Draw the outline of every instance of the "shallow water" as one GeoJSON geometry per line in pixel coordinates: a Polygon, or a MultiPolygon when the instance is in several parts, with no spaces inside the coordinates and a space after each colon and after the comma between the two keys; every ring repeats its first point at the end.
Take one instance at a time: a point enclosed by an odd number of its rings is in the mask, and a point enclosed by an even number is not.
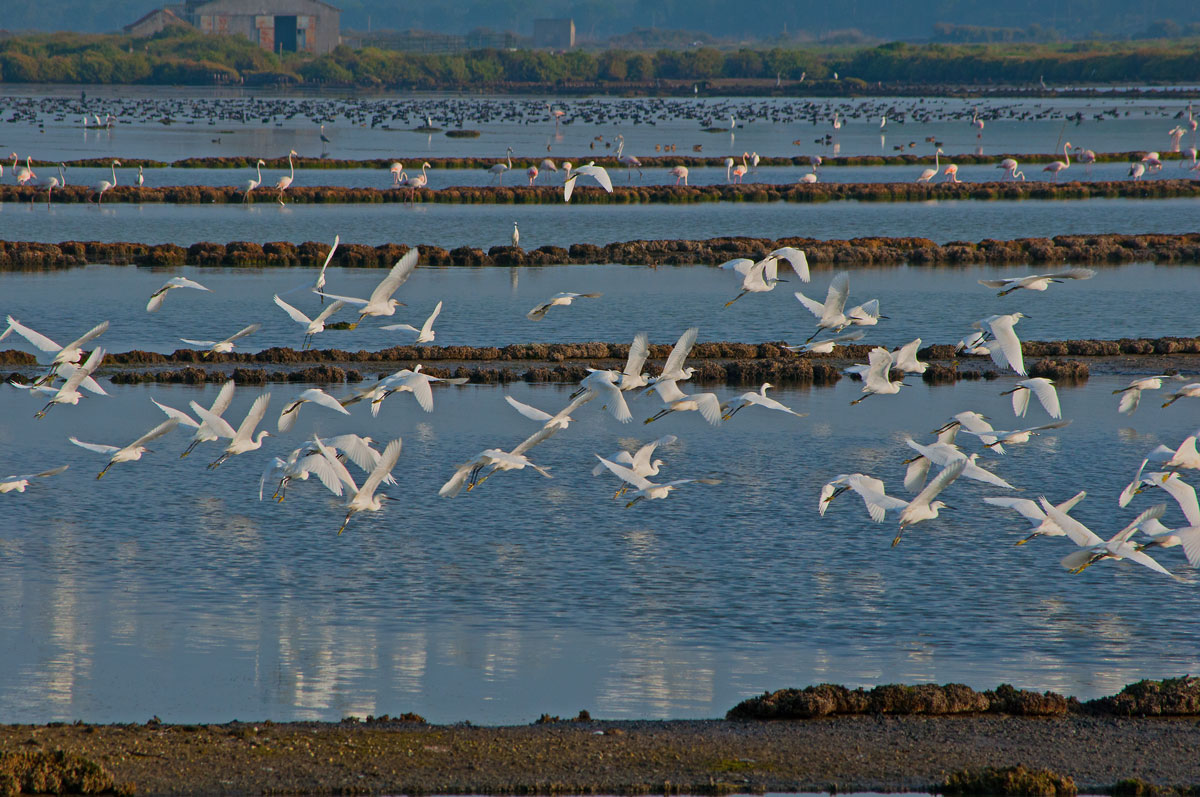
{"type": "Polygon", "coordinates": [[[376,245],[395,241],[435,245],[447,248],[509,246],[514,221],[521,227],[521,243],[527,250],[545,245],[599,244],[638,239],[702,239],[725,236],[847,238],[873,236],[926,237],[939,242],[1099,233],[1183,233],[1195,231],[1195,199],[1113,199],[1037,201],[942,201],[890,203],[834,202],[818,204],[781,203],[708,203],[692,205],[400,205],[280,205],[265,197],[253,205],[133,205],[129,204],[32,206],[27,203],[0,204],[0,239],[45,241],[82,240],[191,244],[198,241],[330,241],[339,233],[343,241],[376,245]]]}
{"type": "MultiPolygon", "coordinates": [[[[438,345],[488,346],[530,342],[629,341],[637,331],[646,331],[653,342],[670,343],[690,324],[701,325],[701,340],[801,342],[815,330],[814,318],[792,296],[796,289],[823,302],[832,271],[815,271],[810,285],[791,280],[768,294],[748,295],[726,309],[721,306],[739,292],[740,279],[711,266],[661,267],[607,265],[533,268],[419,268],[396,296],[406,303],[391,319],[365,321],[357,330],[330,330],[315,338],[317,348],[376,349],[411,343],[415,335],[378,329],[384,324],[404,322],[420,327],[439,300],[444,306],[434,326],[438,345]],[[540,323],[527,320],[524,313],[559,291],[604,293],[602,297],[551,310],[540,323]]],[[[113,352],[135,349],[166,352],[189,347],[179,337],[216,341],[256,321],[263,329],[237,343],[238,350],[255,351],[275,346],[300,347],[304,331],[273,303],[275,293],[313,318],[322,309],[309,290],[317,272],[311,269],[149,268],[92,266],[64,271],[0,274],[0,310],[65,344],[105,318],[112,324],[100,343],[113,352]],[[147,298],[171,276],[185,275],[212,289],[210,293],[181,289],[170,292],[160,313],[145,313],[147,298]]],[[[952,268],[895,267],[853,269],[849,307],[878,297],[887,320],[864,330],[866,343],[897,346],[919,336],[928,344],[958,342],[976,320],[998,312],[1025,312],[1016,333],[1028,340],[1179,336],[1200,335],[1195,315],[1200,286],[1193,266],[1132,265],[1100,268],[1094,279],[1053,286],[1044,293],[1025,291],[1000,299],[977,281],[1038,273],[1038,268],[952,268]]],[[[368,296],[384,273],[374,269],[329,269],[327,290],[352,296],[368,296]]],[[[0,346],[37,351],[15,335],[0,346]]],[[[345,308],[333,320],[354,320],[354,311],[345,308]]]]}
{"type": "MultiPolygon", "coordinates": [[[[141,157],[170,160],[196,156],[276,156],[294,149],[304,155],[355,159],[389,157],[407,161],[422,157],[459,156],[503,157],[510,145],[518,158],[584,158],[614,154],[617,134],[625,137],[625,153],[640,156],[655,154],[655,147],[674,145],[680,154],[691,154],[698,144],[703,154],[739,157],[744,150],[766,155],[891,155],[898,151],[933,153],[930,137],[940,142],[948,155],[981,150],[987,154],[1061,152],[1065,140],[1098,152],[1170,149],[1169,129],[1185,121],[1187,103],[1143,100],[1045,98],[978,101],[943,98],[822,99],[710,98],[667,100],[665,108],[655,99],[516,97],[511,98],[381,94],[361,96],[362,103],[379,103],[390,129],[366,124],[351,102],[344,105],[345,92],[296,95],[307,104],[301,112],[259,118],[253,100],[278,98],[280,92],[226,89],[136,87],[136,97],[153,101],[197,98],[207,103],[174,115],[172,125],[161,124],[162,113],[122,116],[121,103],[130,99],[128,88],[14,86],[0,110],[23,106],[25,97],[49,97],[48,110],[31,121],[7,113],[0,134],[5,146],[40,161],[95,157],[141,157]],[[441,128],[464,127],[482,132],[478,138],[449,138],[443,133],[412,133],[428,113],[441,128]],[[113,130],[84,130],[76,110],[103,114],[115,111],[121,120],[113,130]],[[730,113],[735,113],[739,127],[733,134],[702,132],[706,119],[715,127],[728,127],[730,113]],[[987,120],[981,139],[970,124],[971,109],[979,105],[987,120]],[[544,107],[547,101],[568,113],[557,132],[544,107]],[[836,109],[845,123],[829,143],[824,143],[836,109]],[[318,117],[327,119],[325,133],[333,142],[323,149],[318,117]],[[878,118],[886,111],[891,121],[881,137],[878,118]],[[1097,122],[1095,115],[1111,111],[1120,113],[1097,122]],[[81,89],[90,99],[75,108],[81,89]],[[391,120],[394,108],[408,115],[391,120]],[[635,113],[646,119],[635,124],[635,113]]],[[[1181,146],[1196,146],[1190,133],[1181,146]]]]}
{"type": "MultiPolygon", "coordinates": [[[[143,170],[145,187],[189,185],[243,187],[248,179],[259,176],[254,169],[210,169],[167,168],[143,170]]],[[[327,186],[386,189],[393,187],[393,177],[388,169],[325,169],[297,170],[295,186],[327,186]]],[[[927,166],[921,165],[902,166],[827,166],[819,169],[819,181],[826,183],[913,183],[927,166]]],[[[434,190],[459,186],[486,186],[498,184],[497,177],[485,169],[438,168],[426,170],[430,188],[434,190]]],[[[632,170],[612,165],[610,159],[608,169],[615,186],[676,185],[676,177],[668,173],[669,164],[632,170]]],[[[1130,163],[1098,163],[1089,168],[1074,167],[1061,178],[1083,181],[1129,180],[1130,163]]],[[[760,167],[743,177],[744,184],[761,183],[779,185],[796,184],[810,167],[760,167]]],[[[994,164],[965,165],[959,167],[957,175],[961,182],[994,182],[1006,177],[994,164]]],[[[687,182],[693,186],[722,185],[729,183],[724,167],[690,167],[687,182]]],[[[105,168],[71,167],[63,175],[70,185],[94,185],[102,179],[111,180],[111,171],[105,168]]],[[[1145,176],[1145,180],[1180,179],[1195,175],[1186,168],[1191,161],[1167,163],[1161,172],[1145,176]]],[[[541,162],[536,159],[514,162],[514,169],[501,177],[500,184],[511,186],[528,186],[526,165],[541,162]]],[[[262,171],[263,186],[256,195],[261,203],[276,195],[269,188],[287,169],[271,168],[262,171]]],[[[541,169],[535,181],[538,186],[561,185],[566,172],[541,169]]],[[[1021,169],[1027,181],[1050,179],[1041,172],[1043,164],[1022,164],[1021,169]]],[[[116,171],[119,185],[136,185],[136,170],[123,167],[116,171]]],[[[58,168],[47,165],[36,167],[39,177],[56,176],[58,168]]],[[[421,174],[420,160],[404,163],[408,175],[421,174]]],[[[943,170],[952,160],[944,157],[940,165],[943,170]]],[[[934,182],[944,181],[944,174],[940,173],[934,182]]]]}
{"type": "MultiPolygon", "coordinates": [[[[399,394],[372,420],[360,404],[351,419],[306,407],[294,432],[206,473],[212,444],[182,461],[183,433],[164,438],[141,462],[116,465],[99,483],[94,477],[105,459],[68,444],[68,434],[96,442],[127,442],[161,419],[149,397],[177,406],[212,398],[214,387],[114,387],[112,397],[53,409],[44,421],[31,421],[36,402],[14,390],[0,391],[0,448],[6,470],[21,472],[68,462],[71,470],[4,499],[0,531],[0,643],[7,675],[0,687],[0,712],[11,722],[84,719],[91,721],[303,719],[416,711],[434,722],[526,723],[544,712],[571,716],[583,707],[599,718],[717,717],[739,700],[769,689],[815,683],[964,682],[981,689],[1001,682],[1091,697],[1140,678],[1195,672],[1197,589],[1134,566],[1098,566],[1073,577],[1056,563],[1073,546],[1059,538],[1014,547],[1025,521],[979,503],[997,490],[959,482],[946,493],[953,510],[914,529],[893,549],[894,520],[875,527],[850,495],[837,500],[823,519],[814,512],[819,485],[841,472],[870,471],[900,494],[905,433],[921,437],[953,413],[971,407],[1012,423],[1003,382],[912,388],[850,408],[859,387],[847,380],[833,388],[776,392],[807,419],[747,410],[717,430],[690,416],[622,427],[593,405],[582,409],[572,427],[533,451],[534,462],[552,468],[553,480],[527,472],[506,473],[451,501],[435,495],[456,464],[491,445],[511,446],[536,428],[504,406],[498,387],[437,389],[432,415],[399,394]],[[315,483],[294,485],[283,504],[257,501],[257,481],[267,456],[292,449],[314,430],[404,437],[394,502],[336,536],[339,508],[315,483]],[[670,499],[625,508],[611,500],[613,480],[590,477],[593,455],[670,432],[680,441],[660,450],[669,477],[716,476],[720,486],[687,485],[670,499]]],[[[1119,512],[1113,502],[1146,450],[1191,431],[1190,406],[1161,410],[1150,400],[1130,419],[1117,415],[1111,391],[1124,380],[1098,378],[1060,393],[1071,427],[986,460],[1026,492],[1062,500],[1082,487],[1092,495],[1074,514],[1103,535],[1161,497],[1147,494],[1119,512]]],[[[515,385],[506,392],[545,409],[566,405],[568,388],[515,385]]],[[[258,390],[239,388],[230,415],[242,414],[258,390]]],[[[1156,556],[1191,581],[1178,549],[1156,556]]],[[[274,410],[305,386],[272,386],[274,410]]],[[[637,420],[654,411],[644,398],[633,405],[637,420]]],[[[1172,503],[1164,522],[1183,520],[1172,503]]]]}

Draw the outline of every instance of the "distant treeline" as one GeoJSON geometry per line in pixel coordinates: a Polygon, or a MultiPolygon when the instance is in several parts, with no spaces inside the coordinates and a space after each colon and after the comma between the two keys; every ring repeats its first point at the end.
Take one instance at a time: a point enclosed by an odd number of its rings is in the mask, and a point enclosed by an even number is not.
{"type": "Polygon", "coordinates": [[[16,37],[0,41],[0,82],[21,83],[39,82],[157,84],[270,83],[274,82],[423,89],[492,88],[513,84],[573,88],[655,84],[659,81],[705,82],[732,79],[790,82],[789,91],[805,91],[795,83],[805,80],[853,92],[880,84],[980,85],[999,84],[1026,86],[1039,83],[1194,83],[1200,81],[1200,41],[1192,38],[1151,43],[1001,44],[888,44],[876,47],[723,50],[703,46],[688,50],[572,52],[478,50],[459,54],[428,54],[342,47],[325,56],[275,55],[240,37],[216,37],[175,28],[149,38],[96,35],[62,34],[16,37]]]}

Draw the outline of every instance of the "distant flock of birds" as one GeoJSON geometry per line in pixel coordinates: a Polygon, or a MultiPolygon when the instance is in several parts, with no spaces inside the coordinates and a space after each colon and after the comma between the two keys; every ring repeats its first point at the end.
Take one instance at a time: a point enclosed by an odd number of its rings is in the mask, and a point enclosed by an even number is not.
{"type": "MultiPolygon", "coordinates": [[[[914,495],[909,501],[888,494],[882,480],[861,472],[837,475],[821,488],[817,509],[824,516],[833,500],[849,490],[861,496],[871,521],[883,522],[888,512],[899,512],[895,546],[910,527],[939,516],[948,506],[938,498],[960,478],[974,479],[1004,490],[1017,488],[978,463],[982,452],[995,454],[1067,425],[1053,381],[1043,377],[1028,378],[1015,326],[1025,315],[1015,312],[982,318],[955,348],[967,354],[990,356],[996,365],[1024,377],[1008,391],[1016,418],[1024,418],[1035,400],[1052,420],[1046,423],[1012,430],[997,429],[978,411],[957,412],[928,444],[909,439],[904,488],[914,495]],[[955,442],[961,433],[978,440],[982,451],[967,454],[955,442]]],[[[509,450],[489,446],[458,466],[438,492],[447,499],[478,488],[494,474],[529,469],[550,478],[548,469],[530,460],[530,450],[566,429],[583,406],[597,399],[614,420],[626,424],[634,418],[625,395],[656,393],[662,405],[644,424],[675,413],[695,412],[714,427],[752,406],[796,417],[804,416],[767,395],[770,382],[723,402],[715,392],[683,392],[696,369],[684,366],[700,330],[693,326],[682,333],[657,376],[644,370],[650,349],[645,333],[635,336],[622,369],[589,369],[565,408],[552,413],[505,396],[517,413],[539,425],[537,430],[509,450]]],[[[1173,528],[1163,524],[1166,503],[1151,507],[1106,539],[1068,515],[1085,492],[1059,503],[1002,496],[984,498],[986,503],[1018,512],[1033,525],[1018,545],[1038,536],[1066,536],[1079,548],[1062,558],[1062,565],[1076,573],[1105,559],[1128,561],[1174,577],[1146,551],[1180,546],[1191,566],[1200,565],[1200,510],[1194,489],[1181,478],[1179,470],[1200,468],[1195,433],[1174,448],[1159,446],[1149,453],[1117,501],[1122,508],[1145,489],[1160,488],[1178,503],[1187,522],[1173,528]],[[1150,462],[1161,469],[1145,473],[1150,462]]],[[[316,437],[268,464],[260,479],[259,500],[274,483],[273,497],[283,500],[290,483],[313,477],[344,502],[339,535],[356,513],[381,511],[402,444],[397,438],[378,451],[369,437],[350,434],[324,439],[316,437]],[[366,474],[360,485],[347,467],[352,464],[366,474]]],[[[270,407],[271,393],[261,393],[237,425],[226,418],[235,389],[229,380],[209,406],[190,401],[189,412],[154,402],[168,418],[125,445],[69,439],[73,444],[108,458],[97,479],[117,464],[141,460],[148,444],[181,426],[194,430],[183,457],[203,442],[224,444],[220,454],[208,467],[214,470],[229,458],[259,450],[271,432],[258,429],[270,407]]],[[[59,405],[75,405],[87,394],[108,395],[92,376],[106,356],[103,347],[85,349],[109,327],[105,321],[64,346],[10,317],[0,340],[15,334],[52,358],[47,371],[29,384],[13,384],[47,399],[38,419],[59,405]]],[[[418,365],[395,372],[340,399],[318,388],[305,389],[285,404],[276,422],[277,433],[288,434],[306,404],[348,416],[352,405],[366,401],[374,417],[387,397],[408,391],[423,411],[433,412],[433,387],[466,381],[430,376],[418,365]]],[[[305,346],[339,310],[353,305],[359,319],[392,317],[401,304],[393,295],[413,274],[419,258],[415,247],[402,256],[367,298],[341,295],[326,291],[326,269],[339,243],[336,239],[310,290],[328,305],[313,319],[276,295],[274,303],[303,328],[305,346]]],[[[835,273],[821,302],[795,291],[795,298],[815,319],[816,330],[805,343],[787,347],[798,354],[834,351],[837,346],[864,337],[855,327],[876,326],[883,318],[877,298],[848,308],[849,273],[835,273]]],[[[616,475],[628,508],[644,500],[662,500],[686,484],[718,485],[718,479],[694,478],[653,481],[665,463],[653,453],[676,439],[669,435],[630,450],[596,457],[593,475],[616,475]]],[[[928,366],[917,358],[919,338],[895,350],[873,347],[866,363],[846,370],[862,380],[861,396],[850,402],[855,405],[872,396],[896,395],[904,386],[903,375],[923,373],[928,366]]],[[[756,261],[739,257],[720,266],[738,279],[740,291],[725,307],[751,294],[773,291],[782,267],[803,284],[811,279],[805,252],[785,246],[756,261]]],[[[980,281],[1003,297],[1023,290],[1046,291],[1052,284],[1093,278],[1092,269],[1076,268],[1056,273],[980,281]]],[[[1140,377],[1118,391],[1120,414],[1134,413],[1145,391],[1161,389],[1171,375],[1140,377]]],[[[194,280],[175,276],[150,296],[145,310],[159,313],[174,289],[209,290],[194,280]]],[[[260,329],[254,323],[221,340],[182,339],[208,353],[231,352],[238,341],[260,329]]],[[[529,310],[526,318],[538,322],[551,310],[602,294],[563,292],[529,310]]],[[[435,341],[434,324],[443,308],[440,301],[421,327],[396,323],[380,329],[413,333],[418,344],[435,341]]],[[[33,480],[63,473],[65,465],[41,472],[0,478],[0,492],[24,492],[33,480]]],[[[1183,398],[1200,398],[1200,382],[1181,386],[1162,404],[1165,408],[1183,398]]]]}

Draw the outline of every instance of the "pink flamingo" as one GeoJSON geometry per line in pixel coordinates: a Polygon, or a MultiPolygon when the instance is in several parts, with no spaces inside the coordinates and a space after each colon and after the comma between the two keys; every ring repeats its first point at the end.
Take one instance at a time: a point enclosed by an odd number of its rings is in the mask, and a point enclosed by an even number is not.
{"type": "Polygon", "coordinates": [[[407,179],[407,184],[410,189],[409,200],[410,203],[415,203],[415,193],[417,189],[425,188],[428,183],[428,177],[426,173],[426,169],[431,167],[431,163],[425,162],[422,165],[422,170],[420,175],[415,175],[407,179]]]}
{"type": "Polygon", "coordinates": [[[1141,180],[1146,171],[1145,163],[1139,162],[1131,164],[1129,175],[1136,181],[1141,180]]]}
{"type": "Polygon", "coordinates": [[[983,120],[978,118],[977,111],[977,107],[973,109],[973,115],[971,123],[973,127],[977,130],[977,138],[981,138],[983,130],[985,125],[983,120]]]}
{"type": "Polygon", "coordinates": [[[958,167],[954,164],[950,164],[945,168],[943,173],[945,182],[950,182],[957,183],[961,182],[957,176],[958,167]]]}
{"type": "Polygon", "coordinates": [[[1091,168],[1092,164],[1096,162],[1096,156],[1095,152],[1089,149],[1084,149],[1080,147],[1076,147],[1077,161],[1085,165],[1085,173],[1090,175],[1091,168]]]}
{"type": "Polygon", "coordinates": [[[529,182],[529,186],[533,187],[535,180],[539,173],[538,167],[536,165],[532,165],[527,168],[526,173],[529,182]]]}
{"type": "Polygon", "coordinates": [[[669,174],[676,177],[676,181],[675,185],[679,185],[681,181],[685,186],[688,185],[688,176],[689,172],[688,168],[682,165],[677,165],[668,171],[669,174]]]}
{"type": "Polygon", "coordinates": [[[281,206],[284,206],[283,196],[286,189],[290,187],[294,180],[294,168],[293,157],[299,155],[295,150],[291,150],[288,157],[290,170],[289,175],[280,177],[274,187],[279,191],[278,200],[281,206]]]}
{"type": "Polygon", "coordinates": [[[400,187],[401,176],[404,175],[403,164],[400,162],[393,162],[390,167],[389,171],[393,180],[393,187],[396,188],[400,187]]]}
{"type": "Polygon", "coordinates": [[[1069,154],[1070,142],[1064,143],[1064,161],[1054,161],[1043,168],[1043,172],[1049,172],[1053,175],[1053,179],[1056,183],[1059,173],[1069,168],[1070,164],[1069,154]]]}
{"type": "Polygon", "coordinates": [[[1018,171],[1018,162],[1012,158],[1006,158],[1001,161],[996,168],[1006,169],[1006,177],[1015,181],[1018,178],[1024,182],[1025,178],[1023,171],[1018,171]]]}
{"type": "Polygon", "coordinates": [[[940,168],[940,163],[939,158],[943,151],[939,146],[935,152],[935,167],[924,169],[919,177],[914,181],[919,183],[923,182],[928,183],[931,179],[937,175],[940,168]]]}
{"type": "Polygon", "coordinates": [[[742,157],[743,162],[734,167],[732,171],[734,182],[741,184],[744,176],[749,170],[746,160],[749,154],[744,152],[742,157]]]}

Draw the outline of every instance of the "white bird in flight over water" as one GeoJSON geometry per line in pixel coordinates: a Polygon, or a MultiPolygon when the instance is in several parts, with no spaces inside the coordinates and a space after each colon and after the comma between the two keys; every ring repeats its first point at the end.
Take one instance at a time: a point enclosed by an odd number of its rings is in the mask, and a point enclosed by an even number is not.
{"type": "Polygon", "coordinates": [[[544,318],[549,309],[556,306],[570,306],[576,298],[598,298],[602,296],[602,293],[582,293],[560,292],[551,297],[548,301],[542,303],[532,309],[526,314],[526,318],[532,321],[539,321],[544,318]]]}
{"type": "Polygon", "coordinates": [[[48,403],[34,416],[38,419],[43,418],[51,407],[57,404],[66,404],[77,405],[83,396],[79,389],[85,379],[91,376],[98,367],[105,354],[105,350],[100,347],[96,347],[82,366],[75,368],[63,384],[50,399],[48,403]]]}
{"type": "Polygon", "coordinates": [[[201,353],[201,357],[206,357],[214,353],[230,353],[234,348],[234,342],[255,332],[261,328],[261,324],[255,323],[244,328],[233,335],[220,341],[186,339],[180,338],[184,342],[196,346],[206,347],[207,350],[201,353]]]}
{"type": "Polygon", "coordinates": [[[892,543],[893,547],[899,544],[904,532],[909,526],[925,520],[937,518],[941,509],[949,508],[943,501],[934,499],[962,474],[967,465],[967,459],[963,458],[955,461],[946,466],[901,512],[899,519],[900,528],[892,543]]]}
{"type": "Polygon", "coordinates": [[[685,484],[694,483],[710,485],[721,484],[720,480],[703,478],[697,479],[682,479],[660,484],[653,483],[629,468],[596,455],[601,464],[624,481],[637,488],[634,492],[628,494],[634,497],[625,505],[628,509],[643,499],[654,500],[667,498],[672,491],[685,484]]]}
{"type": "Polygon", "coordinates": [[[436,334],[433,329],[433,325],[443,308],[443,302],[439,301],[432,312],[426,319],[421,328],[417,328],[409,324],[395,324],[382,326],[381,329],[387,331],[407,331],[417,333],[415,344],[434,342],[436,334]]]}
{"type": "Polygon", "coordinates": [[[1040,377],[1017,381],[1017,387],[1001,393],[1001,395],[1012,395],[1012,403],[1014,414],[1018,417],[1024,417],[1028,408],[1031,394],[1036,396],[1039,402],[1051,417],[1057,419],[1062,416],[1058,394],[1051,379],[1040,377]]]}
{"type": "Polygon", "coordinates": [[[751,406],[758,406],[765,409],[778,411],[790,414],[797,417],[806,417],[807,413],[798,413],[772,398],[766,396],[766,390],[774,386],[768,382],[764,382],[757,391],[746,392],[722,405],[723,416],[721,420],[728,420],[745,408],[751,406]]]}
{"type": "Polygon", "coordinates": [[[974,327],[978,329],[988,328],[996,340],[997,345],[990,347],[989,353],[994,363],[1001,368],[1011,368],[1019,375],[1026,376],[1021,343],[1014,331],[1015,324],[1022,318],[1028,317],[1018,312],[1005,315],[994,315],[975,323],[974,327]]]}
{"type": "Polygon", "coordinates": [[[1021,289],[1044,291],[1053,283],[1059,283],[1069,280],[1083,280],[1090,279],[1095,276],[1096,272],[1088,268],[1074,268],[1067,271],[1050,274],[1033,275],[1017,278],[1006,278],[991,280],[978,280],[979,284],[989,287],[1001,289],[997,295],[1004,296],[1021,289]]]}
{"type": "Polygon", "coordinates": [[[843,312],[848,294],[849,273],[843,271],[834,276],[828,288],[825,303],[820,303],[805,296],[802,292],[796,291],[794,295],[817,319],[817,330],[806,342],[810,341],[824,330],[838,331],[850,325],[851,321],[843,312]]]}
{"type": "Polygon", "coordinates": [[[884,483],[880,480],[865,474],[855,473],[839,475],[823,486],[819,496],[818,509],[820,515],[824,516],[830,503],[840,495],[849,490],[856,492],[863,500],[872,521],[876,523],[884,522],[886,511],[907,507],[907,501],[887,495],[884,483]]]}
{"type": "Polygon", "coordinates": [[[602,167],[594,165],[594,160],[586,164],[575,168],[566,179],[564,185],[564,201],[569,203],[574,190],[577,178],[582,175],[594,178],[608,194],[614,193],[611,180],[606,170],[602,167]]]}
{"type": "Polygon", "coordinates": [[[855,405],[863,401],[871,395],[878,394],[888,395],[898,393],[905,384],[902,380],[891,381],[890,374],[893,364],[893,354],[886,349],[881,347],[875,347],[869,354],[869,368],[863,376],[862,396],[852,401],[850,405],[855,405]]]}
{"type": "Polygon", "coordinates": [[[294,400],[288,403],[281,412],[277,424],[277,428],[280,433],[285,433],[291,430],[298,418],[300,408],[306,403],[313,403],[346,415],[350,414],[339,401],[319,388],[312,388],[304,391],[294,400]]]}
{"type": "Polygon", "coordinates": [[[199,283],[185,277],[179,276],[170,279],[150,297],[146,307],[147,312],[157,312],[162,306],[168,292],[173,289],[182,288],[187,288],[210,292],[212,291],[199,283]]]}
{"type": "Polygon", "coordinates": [[[1121,398],[1118,407],[1118,412],[1124,414],[1132,414],[1139,406],[1142,390],[1156,390],[1162,387],[1163,380],[1171,378],[1168,374],[1146,377],[1140,377],[1134,380],[1126,387],[1112,391],[1114,395],[1120,394],[1121,398]]]}
{"type": "MultiPolygon", "coordinates": [[[[653,455],[659,446],[672,444],[677,441],[677,437],[673,435],[667,435],[649,443],[642,445],[632,454],[626,450],[622,450],[613,454],[606,458],[614,463],[628,467],[639,476],[645,477],[657,475],[665,462],[660,459],[652,459],[653,455]]],[[[591,472],[593,477],[600,475],[608,470],[603,464],[597,464],[591,472]]],[[[629,486],[627,482],[612,497],[617,498],[628,491],[629,486]]]]}
{"type": "Polygon", "coordinates": [[[95,478],[100,479],[114,464],[131,461],[140,460],[143,454],[148,451],[146,444],[168,433],[178,425],[178,420],[171,417],[164,421],[131,443],[123,447],[83,442],[72,436],[68,439],[75,445],[110,457],[109,461],[95,478]]]}
{"type": "Polygon", "coordinates": [[[222,438],[229,438],[230,442],[218,459],[208,465],[208,469],[215,469],[230,457],[256,450],[261,447],[263,439],[270,434],[265,430],[261,430],[254,436],[255,429],[264,417],[271,398],[271,393],[264,393],[256,398],[246,416],[236,430],[225,420],[194,401],[189,402],[192,410],[222,438]]]}
{"type": "Polygon", "coordinates": [[[313,336],[325,330],[325,322],[334,314],[345,306],[346,302],[340,300],[332,303],[321,311],[315,318],[310,318],[301,311],[286,302],[279,296],[275,294],[274,299],[275,304],[285,311],[293,321],[305,327],[305,334],[302,344],[302,349],[307,348],[313,336]]]}
{"type": "Polygon", "coordinates": [[[22,324],[10,315],[6,317],[8,326],[0,336],[0,342],[14,332],[23,337],[30,343],[41,351],[55,354],[52,363],[56,365],[64,363],[74,363],[78,361],[84,351],[82,347],[104,333],[109,328],[109,322],[105,321],[95,326],[83,335],[65,346],[61,346],[49,338],[22,324]]]}
{"type": "MultiPolygon", "coordinates": [[[[1001,496],[1003,497],[986,497],[982,499],[987,504],[1011,509],[1017,512],[1029,521],[1033,528],[1027,536],[1017,541],[1015,545],[1020,546],[1039,536],[1064,536],[1065,532],[1049,517],[1038,503],[1029,499],[1001,496]]],[[[1079,491],[1075,496],[1057,505],[1059,512],[1068,513],[1087,495],[1086,491],[1079,491]]]]}
{"type": "Polygon", "coordinates": [[[321,295],[355,305],[359,307],[360,316],[358,321],[350,325],[349,329],[354,329],[368,316],[380,317],[394,315],[396,306],[405,306],[391,296],[405,283],[417,266],[419,257],[419,250],[414,246],[406,252],[394,265],[385,278],[380,281],[367,299],[344,296],[327,293],[321,295]]]}
{"type": "Polygon", "coordinates": [[[11,492],[24,492],[30,483],[31,479],[48,477],[56,475],[68,469],[70,465],[64,465],[56,468],[38,473],[0,477],[0,494],[11,492]]]}
{"type": "Polygon", "coordinates": [[[324,304],[324,297],[322,292],[326,284],[326,271],[340,243],[340,235],[335,235],[335,240],[325,258],[311,290],[321,296],[320,302],[324,304]]]}
{"type": "Polygon", "coordinates": [[[387,445],[381,455],[378,463],[359,487],[343,466],[338,473],[348,491],[354,491],[346,503],[346,516],[338,531],[340,537],[353,515],[362,511],[381,511],[384,502],[389,496],[382,494],[376,495],[376,491],[395,466],[401,453],[402,443],[401,438],[396,438],[387,445]]]}

